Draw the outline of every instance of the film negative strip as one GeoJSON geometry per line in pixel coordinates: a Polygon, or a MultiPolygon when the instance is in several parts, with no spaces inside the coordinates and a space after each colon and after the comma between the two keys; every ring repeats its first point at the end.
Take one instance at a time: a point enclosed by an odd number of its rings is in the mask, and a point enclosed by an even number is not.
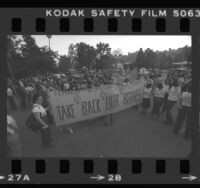
{"type": "Polygon", "coordinates": [[[47,183],[70,184],[141,184],[155,183],[200,184],[200,147],[199,126],[200,102],[199,97],[200,79],[199,75],[200,67],[200,8],[119,8],[67,8],[0,8],[0,15],[1,30],[0,35],[1,106],[0,147],[0,183],[39,184],[47,183]]]}

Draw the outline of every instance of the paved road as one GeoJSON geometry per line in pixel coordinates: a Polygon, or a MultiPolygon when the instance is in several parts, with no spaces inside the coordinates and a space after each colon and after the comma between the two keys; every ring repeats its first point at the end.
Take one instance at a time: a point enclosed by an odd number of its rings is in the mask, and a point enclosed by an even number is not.
{"type": "MultiPolygon", "coordinates": [[[[167,126],[162,123],[164,117],[159,117],[158,119],[154,119],[150,114],[144,115],[130,107],[130,109],[116,113],[113,117],[113,125],[109,127],[105,126],[106,118],[100,118],[95,121],[86,121],[77,123],[70,125],[76,132],[73,134],[57,132],[55,126],[52,127],[54,142],[54,147],[47,149],[43,149],[41,145],[41,139],[40,134],[36,135],[29,130],[25,125],[25,121],[30,111],[20,112],[20,111],[12,113],[18,123],[20,131],[22,146],[23,157],[101,157],[99,156],[106,157],[186,157],[190,151],[190,142],[183,139],[182,135],[175,136],[172,132],[173,126],[167,126]]],[[[175,109],[173,115],[176,116],[175,109]]]]}

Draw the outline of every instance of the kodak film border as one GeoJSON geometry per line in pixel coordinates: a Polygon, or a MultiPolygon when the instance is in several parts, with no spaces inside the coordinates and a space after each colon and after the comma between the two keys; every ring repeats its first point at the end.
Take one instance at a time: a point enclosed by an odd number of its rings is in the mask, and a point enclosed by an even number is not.
{"type": "MultiPolygon", "coordinates": [[[[51,9],[41,8],[34,9],[30,8],[19,9],[21,8],[0,8],[0,21],[1,25],[0,38],[0,49],[1,90],[6,91],[6,76],[5,72],[6,68],[7,50],[7,35],[11,34],[15,35],[20,34],[31,34],[40,35],[44,34],[65,35],[190,35],[192,38],[192,104],[193,111],[192,116],[192,136],[191,151],[187,158],[93,158],[32,158],[12,159],[6,158],[6,131],[5,127],[6,117],[6,93],[0,92],[1,100],[1,104],[0,109],[1,115],[0,138],[0,176],[4,177],[0,183],[35,183],[80,184],[92,184],[97,183],[108,184],[135,184],[164,183],[169,184],[173,183],[180,184],[190,183],[191,184],[200,183],[200,156],[198,127],[199,119],[199,110],[198,106],[199,100],[199,91],[197,90],[200,78],[199,76],[200,32],[200,15],[196,14],[200,9],[196,8],[191,9],[185,8],[176,10],[180,11],[183,10],[182,16],[174,17],[173,12],[176,9],[170,8],[162,8],[162,10],[166,10],[168,14],[166,17],[153,17],[152,15],[145,17],[140,17],[139,12],[143,9],[137,8],[131,8],[136,10],[136,15],[133,17],[92,17],[89,14],[92,8],[83,8],[85,11],[85,16],[81,17],[76,17],[48,16],[46,12],[51,9]],[[185,175],[198,177],[195,181],[188,181],[181,179],[185,175]],[[106,178],[100,181],[89,178],[93,175],[99,175],[106,178]],[[189,10],[193,10],[193,16],[189,14],[189,10]]],[[[57,11],[57,15],[62,9],[52,9],[57,11]]],[[[150,9],[157,11],[160,8],[150,9]]]]}

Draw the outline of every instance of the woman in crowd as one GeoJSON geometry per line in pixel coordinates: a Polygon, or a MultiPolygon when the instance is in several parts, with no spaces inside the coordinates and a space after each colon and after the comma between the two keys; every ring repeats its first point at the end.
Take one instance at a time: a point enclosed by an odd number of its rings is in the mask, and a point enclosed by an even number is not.
{"type": "Polygon", "coordinates": [[[42,105],[43,101],[43,97],[41,95],[37,94],[36,93],[33,97],[33,106],[32,113],[33,113],[35,118],[41,126],[41,129],[40,129],[43,145],[44,147],[48,148],[53,146],[51,136],[51,131],[49,125],[48,126],[47,112],[46,112],[50,106],[49,106],[46,108],[45,109],[42,105]]]}
{"type": "Polygon", "coordinates": [[[179,132],[185,120],[186,119],[187,119],[186,124],[184,136],[185,139],[187,139],[191,138],[191,95],[192,97],[191,88],[191,84],[185,88],[185,91],[183,91],[179,100],[179,106],[178,104],[179,109],[178,116],[175,125],[173,133],[177,135],[179,132]]]}
{"type": "Polygon", "coordinates": [[[177,101],[180,94],[180,86],[179,88],[177,80],[173,80],[172,82],[173,83],[169,85],[169,88],[167,92],[168,92],[167,104],[166,109],[166,121],[165,119],[164,123],[169,125],[173,125],[173,118],[171,114],[171,111],[177,101]]]}
{"type": "Polygon", "coordinates": [[[7,139],[8,155],[11,157],[19,157],[19,159],[22,155],[21,150],[21,146],[20,137],[18,132],[18,128],[17,124],[15,120],[11,115],[7,115],[7,139]]]}
{"type": "Polygon", "coordinates": [[[157,117],[159,115],[161,107],[163,103],[165,95],[165,88],[164,88],[162,83],[158,83],[155,87],[154,94],[153,109],[154,118],[155,117],[157,117]]]}

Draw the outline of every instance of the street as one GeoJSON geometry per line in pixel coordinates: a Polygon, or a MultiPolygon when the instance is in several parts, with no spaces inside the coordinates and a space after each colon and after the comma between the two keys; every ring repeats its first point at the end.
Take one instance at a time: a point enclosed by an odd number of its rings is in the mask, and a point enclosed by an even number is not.
{"type": "MultiPolygon", "coordinates": [[[[190,151],[190,141],[184,140],[182,134],[175,136],[172,132],[173,126],[168,126],[162,123],[165,117],[161,116],[156,119],[152,117],[151,113],[144,115],[140,112],[130,107],[129,109],[113,114],[113,125],[108,127],[109,126],[104,125],[107,121],[107,117],[103,117],[93,120],[75,123],[70,125],[66,125],[66,128],[70,126],[74,130],[73,134],[65,132],[59,132],[53,125],[52,131],[54,142],[54,147],[47,149],[42,148],[42,145],[40,133],[35,134],[25,126],[25,121],[29,114],[30,110],[23,112],[18,111],[11,113],[17,121],[18,123],[21,139],[23,157],[141,157],[186,157],[190,151]]],[[[176,105],[173,110],[173,116],[176,117],[176,105]]]]}

